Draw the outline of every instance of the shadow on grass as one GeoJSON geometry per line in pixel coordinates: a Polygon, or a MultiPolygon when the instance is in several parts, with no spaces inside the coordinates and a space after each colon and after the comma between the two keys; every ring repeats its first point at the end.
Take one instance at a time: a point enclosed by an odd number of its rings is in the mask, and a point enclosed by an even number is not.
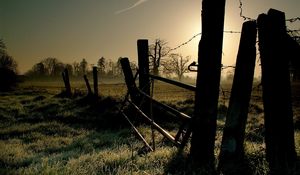
{"type": "MultiPolygon", "coordinates": [[[[265,159],[264,153],[262,152],[255,154],[248,154],[241,160],[235,161],[229,160],[223,164],[224,166],[220,169],[217,165],[209,166],[210,165],[200,166],[193,162],[188,154],[184,152],[179,150],[174,154],[167,165],[166,165],[164,174],[169,175],[215,175],[219,174],[226,175],[242,175],[240,174],[247,175],[265,175],[269,173],[268,165],[265,159]]],[[[297,163],[298,169],[294,171],[299,173],[299,159],[297,163]]]]}
{"type": "Polygon", "coordinates": [[[216,175],[216,170],[215,168],[208,165],[200,166],[199,165],[199,164],[194,163],[188,154],[182,150],[179,149],[172,157],[168,164],[166,165],[164,174],[169,175],[216,175]]]}

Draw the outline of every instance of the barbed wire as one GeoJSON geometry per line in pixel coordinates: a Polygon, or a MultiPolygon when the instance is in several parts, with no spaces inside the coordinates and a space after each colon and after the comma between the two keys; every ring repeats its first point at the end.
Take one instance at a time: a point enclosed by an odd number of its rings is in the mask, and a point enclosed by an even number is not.
{"type": "Polygon", "coordinates": [[[224,33],[229,33],[236,34],[240,34],[242,32],[238,31],[224,31],[224,33]]]}
{"type": "MultiPolygon", "coordinates": [[[[176,50],[180,48],[185,45],[186,45],[196,38],[197,37],[201,35],[202,35],[202,33],[198,33],[194,35],[191,37],[191,38],[175,47],[169,50],[166,54],[167,55],[171,52],[176,50]]],[[[237,34],[242,33],[239,31],[223,31],[224,33],[237,34]]]]}
{"type": "MultiPolygon", "coordinates": [[[[175,47],[170,49],[166,54],[167,55],[168,55],[172,52],[182,47],[183,46],[188,44],[197,37],[201,35],[203,33],[198,33],[194,35],[191,38],[175,47]]],[[[254,20],[255,22],[255,19],[248,17],[244,15],[243,14],[243,4],[242,0],[239,0],[240,17],[244,19],[245,20],[254,20]]],[[[286,21],[293,23],[293,22],[300,21],[300,17],[296,17],[294,18],[286,19],[286,21]]],[[[237,34],[242,33],[239,31],[223,31],[224,33],[237,34]]],[[[287,30],[288,33],[295,33],[300,32],[300,29],[296,29],[298,30],[287,30]]]]}
{"type": "Polygon", "coordinates": [[[298,21],[300,21],[300,17],[296,17],[294,18],[286,19],[287,22],[291,22],[292,23],[298,21]]]}
{"type": "Polygon", "coordinates": [[[183,46],[187,44],[197,37],[198,36],[199,36],[203,33],[198,33],[194,35],[190,38],[190,39],[185,42],[184,42],[181,44],[169,50],[166,55],[167,55],[171,52],[178,49],[183,46]]]}
{"type": "MultiPolygon", "coordinates": [[[[243,14],[243,4],[242,0],[239,0],[239,5],[240,13],[240,17],[241,17],[245,20],[256,20],[254,19],[253,19],[244,15],[243,14]]],[[[291,18],[284,20],[291,23],[298,21],[300,21],[300,17],[293,17],[295,18],[291,18]]]]}

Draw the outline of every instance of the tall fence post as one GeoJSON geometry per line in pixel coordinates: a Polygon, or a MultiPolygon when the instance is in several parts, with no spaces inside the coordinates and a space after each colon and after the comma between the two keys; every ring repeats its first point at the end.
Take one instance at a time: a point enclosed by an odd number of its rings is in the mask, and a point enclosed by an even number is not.
{"type": "Polygon", "coordinates": [[[248,113],[248,109],[251,96],[254,72],[255,67],[256,49],[256,33],[257,33],[255,21],[248,21],[243,24],[239,48],[237,56],[235,71],[231,93],[229,105],[226,118],[225,127],[223,133],[221,150],[220,155],[218,168],[222,173],[227,174],[243,174],[243,171],[241,163],[243,163],[244,153],[244,141],[245,129],[248,113]]]}
{"type": "Polygon", "coordinates": [[[139,102],[140,97],[139,96],[135,81],[130,65],[129,60],[128,58],[122,58],[120,61],[123,71],[125,79],[125,80],[127,87],[129,93],[132,101],[136,104],[140,103],[139,102]]]}
{"type": "Polygon", "coordinates": [[[71,87],[69,77],[68,69],[64,69],[64,71],[62,73],[63,80],[65,85],[66,92],[66,96],[70,97],[71,95],[71,87]]]}
{"type": "Polygon", "coordinates": [[[93,69],[93,79],[94,85],[93,83],[94,87],[94,94],[97,98],[98,96],[98,71],[96,66],[94,66],[93,69]]]}
{"type": "Polygon", "coordinates": [[[139,74],[139,89],[146,93],[148,95],[150,95],[150,86],[149,69],[149,65],[148,48],[148,40],[142,39],[137,41],[138,52],[138,56],[139,74]]]}
{"type": "MultiPolygon", "coordinates": [[[[150,86],[149,67],[149,61],[148,44],[148,40],[144,39],[141,39],[137,41],[138,52],[138,56],[139,74],[139,89],[144,92],[148,95],[150,96],[150,86]]],[[[152,111],[152,107],[149,99],[146,99],[143,104],[142,107],[142,109],[146,115],[150,115],[153,123],[154,121],[152,111]]],[[[152,125],[151,124],[152,136],[152,145],[154,151],[155,149],[155,138],[154,129],[152,125]]]]}
{"type": "MultiPolygon", "coordinates": [[[[150,95],[150,86],[149,69],[148,44],[148,40],[142,39],[137,41],[138,57],[139,75],[139,89],[146,93],[148,95],[150,95]]],[[[150,103],[148,99],[143,103],[143,110],[148,116],[150,112],[150,103]]]]}
{"type": "Polygon", "coordinates": [[[266,156],[269,163],[270,170],[270,174],[292,174],[291,172],[295,166],[296,156],[294,135],[293,116],[291,101],[291,92],[289,68],[289,58],[286,57],[288,48],[285,21],[285,13],[273,9],[269,9],[268,14],[260,14],[257,18],[259,42],[259,48],[261,57],[262,73],[263,103],[264,107],[265,127],[266,156]]]}
{"type": "Polygon", "coordinates": [[[197,74],[194,117],[192,119],[192,135],[190,155],[195,166],[210,165],[214,168],[214,150],[216,130],[217,111],[218,105],[219,90],[221,70],[222,49],[223,37],[225,6],[225,0],[214,1],[208,0],[202,0],[202,36],[199,43],[198,54],[198,70],[197,74]]]}

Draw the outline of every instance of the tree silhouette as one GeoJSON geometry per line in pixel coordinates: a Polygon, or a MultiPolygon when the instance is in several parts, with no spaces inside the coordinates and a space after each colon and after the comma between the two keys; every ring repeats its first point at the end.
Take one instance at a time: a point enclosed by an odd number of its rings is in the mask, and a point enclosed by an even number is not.
{"type": "Polygon", "coordinates": [[[154,43],[149,46],[149,65],[151,70],[154,75],[158,75],[159,73],[159,68],[161,64],[161,61],[163,57],[167,56],[168,53],[170,49],[171,48],[167,47],[167,42],[163,40],[159,39],[156,39],[154,43]]]}
{"type": "Polygon", "coordinates": [[[184,58],[181,54],[172,54],[168,57],[171,58],[162,63],[163,67],[163,72],[167,74],[174,74],[178,77],[179,81],[181,81],[184,74],[189,72],[188,67],[188,63],[190,59],[190,57],[188,56],[184,58]]]}
{"type": "Polygon", "coordinates": [[[44,65],[47,71],[47,74],[51,76],[55,75],[55,71],[57,70],[56,66],[58,66],[59,62],[57,58],[49,57],[45,59],[41,62],[44,64],[44,65]]]}
{"type": "Polygon", "coordinates": [[[44,64],[42,62],[38,62],[40,63],[35,64],[32,68],[27,74],[27,75],[37,77],[42,77],[46,75],[47,75],[47,71],[44,64]]]}
{"type": "Polygon", "coordinates": [[[77,62],[75,62],[72,64],[73,68],[73,75],[75,76],[79,76],[80,74],[80,64],[77,62]]]}
{"type": "Polygon", "coordinates": [[[122,57],[119,57],[115,65],[115,71],[114,71],[116,76],[121,76],[123,74],[121,65],[121,61],[122,57]]]}
{"type": "Polygon", "coordinates": [[[84,57],[80,63],[80,71],[81,75],[85,75],[87,72],[88,68],[88,64],[85,58],[84,57]]]}
{"type": "Polygon", "coordinates": [[[6,51],[6,47],[4,42],[1,38],[0,41],[0,55],[3,55],[6,51]]]}
{"type": "Polygon", "coordinates": [[[17,64],[15,60],[10,56],[5,53],[6,54],[1,55],[0,63],[0,67],[3,68],[9,69],[15,72],[18,70],[16,70],[17,68],[17,64]]]}
{"type": "Polygon", "coordinates": [[[97,64],[99,72],[100,75],[104,75],[105,74],[105,70],[106,66],[105,67],[106,61],[107,60],[103,57],[102,57],[98,60],[97,64]]]}
{"type": "Polygon", "coordinates": [[[11,90],[17,83],[17,64],[13,57],[9,56],[7,52],[6,51],[6,47],[3,41],[4,40],[0,40],[0,85],[0,91],[4,91],[11,90]]]}

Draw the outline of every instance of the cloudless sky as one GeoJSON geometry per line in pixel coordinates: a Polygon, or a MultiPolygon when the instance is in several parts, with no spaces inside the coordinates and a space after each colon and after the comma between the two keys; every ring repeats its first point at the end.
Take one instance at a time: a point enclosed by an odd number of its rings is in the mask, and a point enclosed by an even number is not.
{"type": "MultiPolygon", "coordinates": [[[[202,0],[0,0],[0,36],[6,44],[8,53],[15,58],[18,63],[20,72],[23,73],[27,71],[36,63],[47,57],[55,57],[65,63],[79,62],[84,58],[91,64],[96,64],[98,59],[103,56],[104,58],[115,60],[120,57],[129,57],[130,60],[136,61],[137,56],[136,41],[139,39],[149,39],[149,43],[152,43],[154,39],[159,38],[165,40],[171,48],[175,47],[188,40],[196,34],[201,32],[201,8],[202,0]]],[[[285,12],[287,18],[300,17],[300,0],[242,0],[243,15],[255,19],[262,13],[266,13],[271,8],[285,12]]],[[[226,5],[224,30],[229,31],[240,31],[244,20],[240,17],[239,0],[227,0],[226,5]]],[[[234,65],[236,57],[240,34],[234,34],[224,33],[223,60],[223,65],[234,65]]],[[[193,60],[197,60],[197,49],[200,36],[198,36],[188,44],[173,52],[180,53],[184,56],[192,56],[193,60]]],[[[287,28],[295,30],[300,29],[300,21],[292,23],[287,22],[287,28]]]]}

